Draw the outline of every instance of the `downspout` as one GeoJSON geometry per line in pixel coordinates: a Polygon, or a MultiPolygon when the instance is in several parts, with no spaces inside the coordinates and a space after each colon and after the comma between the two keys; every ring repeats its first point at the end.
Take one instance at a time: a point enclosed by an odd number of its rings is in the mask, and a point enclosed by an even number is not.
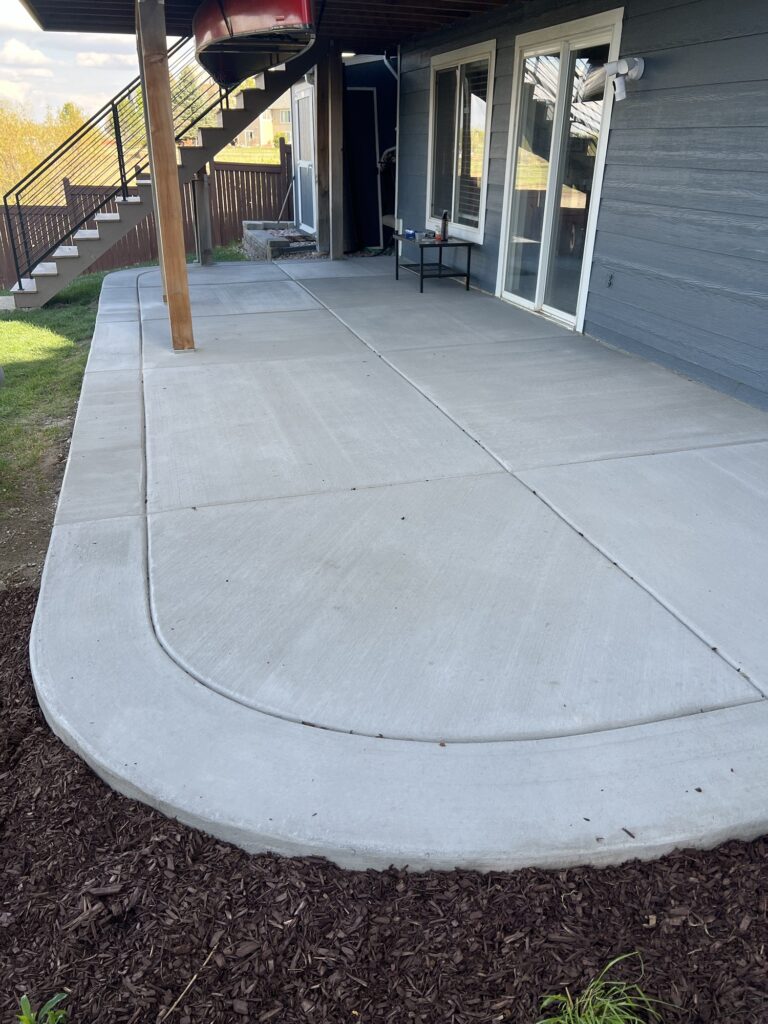
{"type": "MultiPolygon", "coordinates": [[[[395,232],[400,235],[402,228],[399,218],[399,180],[400,174],[399,170],[400,160],[400,115],[401,81],[400,75],[401,71],[401,47],[398,43],[397,54],[398,63],[396,72],[385,54],[384,61],[386,65],[395,77],[397,82],[396,117],[396,158],[395,181],[395,232]]],[[[400,249],[400,242],[395,243],[400,249]]]]}

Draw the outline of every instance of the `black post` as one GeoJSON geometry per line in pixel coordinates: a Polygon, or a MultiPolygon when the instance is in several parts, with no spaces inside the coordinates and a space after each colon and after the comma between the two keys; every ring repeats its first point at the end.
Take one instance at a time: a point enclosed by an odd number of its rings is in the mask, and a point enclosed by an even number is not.
{"type": "MultiPolygon", "coordinates": [[[[21,205],[19,201],[19,193],[16,193],[17,216],[26,260],[26,270],[28,274],[31,270],[31,264],[27,236],[23,218],[21,205]]],[[[20,290],[23,290],[23,283],[21,275],[19,281],[20,290]]]]}
{"type": "Polygon", "coordinates": [[[18,285],[21,289],[21,276],[15,234],[11,219],[7,195],[4,198],[4,204],[6,220],[11,247],[18,285]]]}
{"type": "Polygon", "coordinates": [[[127,180],[119,117],[119,113],[117,105],[113,101],[112,106],[112,115],[117,152],[122,195],[125,200],[128,194],[127,189],[127,180]]]}

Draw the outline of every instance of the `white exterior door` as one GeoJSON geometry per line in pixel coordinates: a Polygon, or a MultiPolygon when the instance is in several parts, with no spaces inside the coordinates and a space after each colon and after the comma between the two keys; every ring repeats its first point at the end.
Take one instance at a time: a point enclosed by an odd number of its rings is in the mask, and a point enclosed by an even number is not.
{"type": "Polygon", "coordinates": [[[511,302],[547,315],[582,330],[612,100],[612,87],[601,68],[618,56],[621,14],[620,10],[518,37],[505,210],[506,237],[504,241],[500,293],[511,302]]]}
{"type": "Polygon", "coordinates": [[[305,83],[293,88],[293,117],[294,179],[296,222],[302,230],[312,233],[316,230],[315,136],[314,125],[314,90],[312,85],[305,83]]]}

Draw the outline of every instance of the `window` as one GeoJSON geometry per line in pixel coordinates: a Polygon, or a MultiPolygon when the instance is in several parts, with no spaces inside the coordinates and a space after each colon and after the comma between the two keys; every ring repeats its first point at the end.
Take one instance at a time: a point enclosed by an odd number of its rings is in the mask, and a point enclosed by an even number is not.
{"type": "Polygon", "coordinates": [[[482,242],[486,191],[495,42],[491,42],[434,57],[432,63],[430,162],[427,220],[429,227],[437,227],[446,210],[455,235],[482,242]]]}
{"type": "Polygon", "coordinates": [[[283,124],[291,124],[291,111],[288,109],[281,109],[280,112],[279,121],[283,124]]]}

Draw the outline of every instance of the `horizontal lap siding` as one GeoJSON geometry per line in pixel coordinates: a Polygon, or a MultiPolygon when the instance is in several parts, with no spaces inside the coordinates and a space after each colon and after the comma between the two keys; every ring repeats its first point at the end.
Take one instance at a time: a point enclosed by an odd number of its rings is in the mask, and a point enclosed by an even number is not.
{"type": "Polygon", "coordinates": [[[583,3],[553,3],[546,0],[534,0],[524,5],[516,1],[506,8],[421,41],[421,45],[402,49],[402,64],[399,139],[399,214],[406,228],[423,229],[426,217],[430,63],[433,55],[492,39],[496,41],[495,75],[491,124],[490,153],[484,243],[472,251],[472,283],[483,290],[495,292],[502,225],[502,212],[514,63],[514,49],[517,34],[595,13],[619,5],[595,2],[583,3]]]}
{"type": "MultiPolygon", "coordinates": [[[[626,0],[621,53],[646,57],[645,78],[630,85],[627,101],[614,105],[584,331],[627,350],[635,351],[753,401],[768,403],[768,28],[768,4],[763,0],[626,0]]],[[[616,7],[618,3],[532,3],[509,8],[426,40],[403,52],[400,135],[400,214],[406,227],[423,228],[426,205],[430,57],[435,54],[493,37],[497,44],[485,241],[473,257],[474,283],[489,292],[495,289],[501,231],[515,35],[616,7]]]]}
{"type": "Polygon", "coordinates": [[[629,1],[622,36],[622,53],[646,58],[646,72],[625,101],[614,108],[584,330],[624,349],[639,353],[760,404],[768,404],[768,41],[768,7],[763,0],[743,0],[725,5],[721,0],[697,0],[669,8],[629,1]]]}

